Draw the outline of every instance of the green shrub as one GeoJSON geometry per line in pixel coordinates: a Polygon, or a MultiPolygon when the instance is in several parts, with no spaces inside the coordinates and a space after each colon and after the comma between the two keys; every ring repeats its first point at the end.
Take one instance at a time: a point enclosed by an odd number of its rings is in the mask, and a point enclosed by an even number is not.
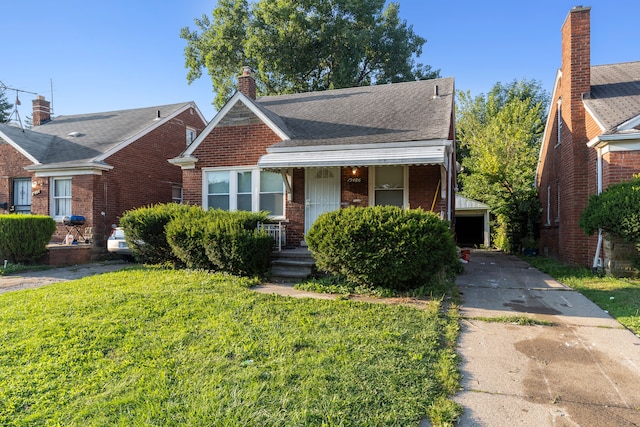
{"type": "Polygon", "coordinates": [[[634,243],[640,241],[640,178],[635,177],[632,181],[612,185],[599,195],[592,195],[589,199],[588,205],[582,213],[579,223],[580,226],[589,236],[600,228],[606,232],[614,234],[634,243]]]}
{"type": "Polygon", "coordinates": [[[18,214],[14,215],[0,215],[0,256],[14,263],[34,263],[46,253],[46,247],[56,229],[56,224],[52,217],[41,215],[35,215],[18,214]]]}
{"type": "Polygon", "coordinates": [[[193,206],[188,211],[184,212],[177,216],[168,223],[165,228],[167,241],[174,254],[187,268],[211,270],[215,268],[206,255],[204,244],[204,237],[206,225],[213,211],[206,212],[197,206],[193,206]]]}
{"type": "Polygon", "coordinates": [[[421,210],[406,210],[391,206],[359,208],[351,207],[322,214],[311,227],[306,239],[316,261],[318,268],[333,274],[341,274],[354,284],[375,287],[384,287],[401,291],[415,289],[427,286],[440,287],[442,283],[454,277],[461,269],[454,241],[447,222],[440,220],[437,215],[421,210]]]}
{"type": "Polygon", "coordinates": [[[135,258],[139,262],[154,264],[167,263],[176,264],[181,261],[174,255],[171,247],[167,241],[165,227],[173,219],[180,215],[184,214],[190,210],[190,206],[173,203],[159,204],[127,211],[120,220],[120,226],[124,229],[127,242],[135,258]]]}
{"type": "Polygon", "coordinates": [[[248,276],[263,275],[269,267],[271,252],[274,244],[273,240],[266,232],[257,229],[258,222],[266,220],[266,213],[213,211],[207,218],[204,236],[204,246],[207,257],[216,270],[224,271],[234,274],[248,276]]]}

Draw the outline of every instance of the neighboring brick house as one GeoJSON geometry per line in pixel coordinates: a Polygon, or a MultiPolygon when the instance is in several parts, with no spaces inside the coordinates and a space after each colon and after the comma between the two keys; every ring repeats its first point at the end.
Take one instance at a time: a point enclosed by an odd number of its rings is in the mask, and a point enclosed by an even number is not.
{"type": "Polygon", "coordinates": [[[319,214],[343,207],[388,204],[436,211],[443,219],[452,220],[454,213],[455,164],[454,117],[454,79],[448,78],[286,95],[256,98],[255,80],[247,68],[238,79],[239,89],[211,121],[191,146],[170,162],[183,168],[184,201],[208,208],[219,208],[231,210],[269,211],[273,220],[286,224],[287,245],[292,246],[303,244],[304,236],[319,214]]]}
{"type": "Polygon", "coordinates": [[[196,105],[191,102],[118,111],[51,117],[50,103],[40,96],[33,102],[33,129],[27,130],[0,123],[0,213],[19,212],[50,215],[58,222],[58,229],[52,240],[62,242],[67,231],[62,221],[65,216],[77,215],[86,217],[81,230],[89,229],[89,239],[96,249],[95,254],[105,250],[105,243],[113,223],[118,223],[123,211],[152,203],[177,201],[181,199],[182,173],[167,162],[167,158],[177,155],[204,129],[206,122],[196,105]]]}
{"type": "MultiPolygon", "coordinates": [[[[590,7],[576,7],[570,11],[562,28],[562,65],[557,75],[538,165],[537,184],[542,210],[541,247],[544,253],[573,265],[612,268],[611,259],[615,257],[612,246],[601,236],[587,236],[579,227],[580,215],[587,205],[589,196],[599,193],[612,184],[630,179],[634,173],[640,172],[640,62],[635,62],[590,66],[590,7]]],[[[629,49],[635,45],[630,41],[629,49]]]]}

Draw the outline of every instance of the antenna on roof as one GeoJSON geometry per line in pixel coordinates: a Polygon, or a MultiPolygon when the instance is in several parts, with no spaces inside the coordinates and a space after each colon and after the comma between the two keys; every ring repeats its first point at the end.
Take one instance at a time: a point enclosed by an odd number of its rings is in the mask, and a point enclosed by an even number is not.
{"type": "Polygon", "coordinates": [[[8,87],[0,81],[0,90],[4,91],[8,90],[12,90],[16,92],[16,100],[14,104],[14,108],[13,112],[9,116],[7,122],[8,123],[12,122],[12,117],[15,116],[13,120],[18,122],[20,128],[24,131],[24,127],[21,119],[19,114],[18,107],[21,103],[19,99],[19,92],[27,93],[35,95],[39,94],[32,92],[15,88],[8,87]]]}
{"type": "Polygon", "coordinates": [[[51,98],[50,105],[50,115],[53,116],[54,114],[54,105],[53,100],[54,102],[53,91],[53,83],[51,77],[50,80],[50,100],[51,98]]]}

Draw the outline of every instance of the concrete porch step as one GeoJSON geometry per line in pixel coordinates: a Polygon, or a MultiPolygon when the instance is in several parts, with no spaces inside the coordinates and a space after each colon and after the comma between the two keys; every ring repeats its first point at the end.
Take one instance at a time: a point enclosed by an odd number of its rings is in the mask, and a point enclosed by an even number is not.
{"type": "Polygon", "coordinates": [[[287,249],[280,251],[274,251],[272,255],[271,272],[273,281],[280,282],[289,282],[302,280],[308,277],[314,272],[315,262],[307,248],[298,248],[294,249],[287,249]]]}

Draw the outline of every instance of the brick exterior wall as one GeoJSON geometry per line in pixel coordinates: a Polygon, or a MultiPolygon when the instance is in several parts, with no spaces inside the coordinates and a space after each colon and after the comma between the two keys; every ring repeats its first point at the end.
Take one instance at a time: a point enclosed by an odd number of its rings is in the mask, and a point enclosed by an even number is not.
{"type": "MultiPolygon", "coordinates": [[[[195,111],[188,109],[177,116],[105,159],[105,163],[114,167],[108,171],[103,171],[101,175],[72,175],[72,214],[85,216],[85,224],[79,227],[85,238],[91,239],[92,245],[89,258],[96,259],[106,254],[106,240],[111,230],[111,224],[117,224],[124,211],[151,204],[171,202],[173,185],[182,185],[182,173],[180,169],[168,163],[168,159],[178,156],[186,147],[186,126],[201,132],[206,124],[195,111]],[[90,234],[84,233],[87,228],[91,228],[90,234]]],[[[0,202],[11,201],[12,178],[32,176],[23,167],[31,165],[30,161],[8,144],[0,144],[0,170],[4,174],[0,179],[0,202]]],[[[42,183],[39,193],[32,195],[32,213],[50,215],[50,204],[51,178],[32,178],[42,183]]],[[[58,223],[52,242],[59,243],[63,241],[68,229],[62,223],[58,223]]],[[[85,252],[81,252],[83,259],[87,256],[85,252]]]]}
{"type": "MultiPolygon", "coordinates": [[[[256,166],[260,157],[267,153],[267,148],[281,140],[266,124],[256,120],[256,116],[249,116],[248,110],[238,102],[204,139],[192,154],[197,160],[193,169],[183,169],[183,193],[185,203],[203,206],[203,169],[217,167],[229,167],[256,166]],[[228,117],[233,117],[243,124],[236,124],[228,117]]],[[[292,190],[291,199],[286,202],[285,214],[287,221],[287,246],[298,246],[304,239],[305,197],[305,170],[301,168],[292,169],[292,190]]],[[[430,210],[440,177],[440,166],[410,166],[409,171],[409,202],[411,208],[421,207],[426,210],[430,210]]],[[[369,168],[360,166],[354,176],[351,167],[342,167],[341,172],[341,189],[340,198],[341,206],[368,206],[370,202],[369,195],[369,168]]],[[[434,211],[439,214],[447,211],[447,200],[441,198],[439,190],[434,211]]]]}
{"type": "Polygon", "coordinates": [[[577,7],[570,12],[562,28],[562,75],[556,83],[555,98],[551,100],[550,119],[551,127],[547,129],[547,136],[541,158],[538,181],[538,189],[543,210],[542,215],[541,244],[544,253],[573,265],[589,266],[595,251],[595,238],[586,236],[579,226],[579,218],[587,203],[588,197],[595,189],[595,156],[586,145],[588,140],[586,112],[582,100],[583,94],[590,92],[590,9],[577,7]],[[557,138],[559,125],[557,115],[558,99],[562,99],[561,129],[562,139],[559,143],[557,138]],[[550,213],[551,222],[547,224],[547,209],[550,205],[550,213]],[[548,198],[547,187],[552,190],[548,198]],[[558,192],[560,210],[558,214],[558,192]]]}

